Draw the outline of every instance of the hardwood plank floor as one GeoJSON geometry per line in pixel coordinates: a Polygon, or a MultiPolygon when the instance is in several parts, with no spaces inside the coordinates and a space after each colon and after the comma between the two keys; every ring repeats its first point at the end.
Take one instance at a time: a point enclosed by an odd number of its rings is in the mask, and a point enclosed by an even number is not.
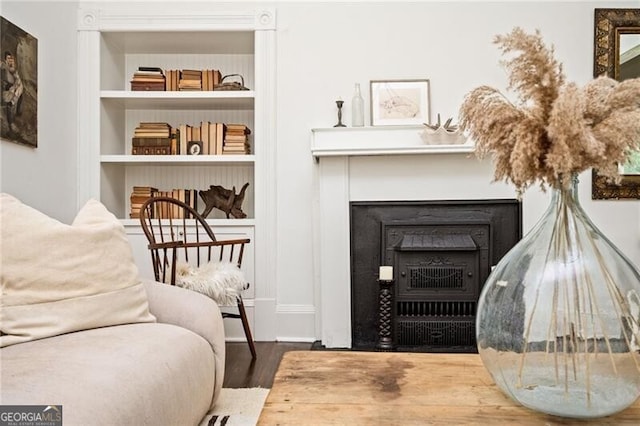
{"type": "Polygon", "coordinates": [[[223,383],[223,387],[230,388],[249,388],[254,387],[271,388],[274,378],[276,372],[284,353],[293,350],[311,350],[312,343],[266,342],[255,342],[257,355],[257,359],[253,361],[247,344],[243,342],[226,342],[226,360],[225,375],[223,383]]]}

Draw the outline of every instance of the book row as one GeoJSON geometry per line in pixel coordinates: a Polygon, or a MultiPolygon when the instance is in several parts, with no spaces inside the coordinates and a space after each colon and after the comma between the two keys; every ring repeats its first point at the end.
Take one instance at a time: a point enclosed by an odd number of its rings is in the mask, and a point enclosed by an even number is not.
{"type": "Polygon", "coordinates": [[[199,126],[182,124],[177,127],[173,127],[167,123],[149,122],[140,123],[136,128],[132,140],[132,155],[246,155],[251,154],[251,148],[248,138],[251,131],[245,124],[238,124],[212,123],[208,121],[202,121],[199,126]]]}
{"type": "Polygon", "coordinates": [[[156,67],[139,67],[138,71],[134,72],[133,76],[130,82],[132,91],[214,91],[222,82],[222,75],[220,71],[213,69],[193,70],[189,69],[181,70],[166,70],[156,67]]]}
{"type": "MultiPolygon", "coordinates": [[[[173,189],[169,191],[161,191],[156,188],[148,186],[135,186],[132,191],[130,197],[130,218],[135,219],[140,218],[140,210],[143,204],[151,197],[161,196],[170,197],[181,201],[198,211],[200,206],[205,207],[205,202],[199,199],[199,190],[195,189],[173,189]]],[[[177,207],[171,211],[160,210],[151,212],[152,219],[166,219],[170,218],[177,219],[189,219],[193,217],[184,217],[184,210],[177,207]]]]}

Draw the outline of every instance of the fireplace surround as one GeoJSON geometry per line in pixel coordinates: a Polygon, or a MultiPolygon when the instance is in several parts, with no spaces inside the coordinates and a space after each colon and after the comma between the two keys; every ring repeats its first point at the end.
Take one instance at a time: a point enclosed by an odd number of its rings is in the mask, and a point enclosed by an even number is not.
{"type": "MultiPolygon", "coordinates": [[[[314,162],[313,235],[314,306],[316,337],[325,348],[352,348],[351,278],[350,203],[364,201],[441,200],[514,199],[516,195],[512,186],[502,182],[492,182],[494,169],[490,159],[479,160],[473,155],[474,147],[472,141],[459,145],[426,145],[419,135],[425,126],[381,126],[377,127],[312,129],[310,145],[311,156],[314,162]]],[[[542,193],[533,192],[524,195],[523,229],[528,229],[549,202],[542,193]]],[[[376,286],[377,271],[370,285],[376,286]]]]}
{"type": "Polygon", "coordinates": [[[478,297],[492,266],[496,264],[522,236],[522,214],[521,203],[514,199],[494,199],[490,200],[373,201],[350,202],[351,294],[352,348],[356,350],[374,350],[378,339],[378,295],[376,281],[380,265],[393,265],[394,278],[392,311],[393,341],[398,350],[434,352],[472,352],[476,351],[475,336],[475,317],[478,297]]]}

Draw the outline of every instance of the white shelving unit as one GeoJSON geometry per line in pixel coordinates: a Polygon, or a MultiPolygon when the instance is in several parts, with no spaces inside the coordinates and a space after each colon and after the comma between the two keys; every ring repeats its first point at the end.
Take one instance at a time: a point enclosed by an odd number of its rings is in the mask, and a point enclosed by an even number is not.
{"type": "Polygon", "coordinates": [[[150,259],[138,221],[129,217],[130,206],[129,197],[133,186],[153,186],[164,192],[177,188],[205,190],[211,185],[240,189],[245,182],[249,183],[242,208],[247,215],[246,219],[227,219],[223,212],[215,210],[207,218],[218,234],[233,237],[245,235],[252,239],[251,251],[244,263],[252,289],[246,300],[251,317],[258,314],[260,301],[264,304],[262,326],[253,332],[256,338],[269,340],[275,313],[275,282],[273,268],[266,267],[275,263],[275,206],[273,202],[275,189],[275,11],[271,9],[190,13],[183,10],[138,12],[109,9],[80,9],[78,39],[79,146],[78,153],[78,207],[91,198],[98,199],[121,220],[127,230],[142,276],[150,273],[150,259]],[[252,155],[149,156],[131,155],[131,140],[135,127],[142,121],[168,122],[173,128],[183,124],[199,126],[202,121],[246,124],[251,130],[252,155]],[[248,91],[130,91],[130,80],[139,66],[152,66],[164,69],[218,69],[223,75],[241,74],[248,91]]]}

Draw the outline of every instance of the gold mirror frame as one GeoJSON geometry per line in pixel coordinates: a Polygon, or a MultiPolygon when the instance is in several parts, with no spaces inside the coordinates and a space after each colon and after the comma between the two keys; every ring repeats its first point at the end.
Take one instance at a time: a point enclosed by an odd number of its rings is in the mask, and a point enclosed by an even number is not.
{"type": "MultiPolygon", "coordinates": [[[[595,10],[594,31],[594,78],[603,75],[617,79],[619,63],[619,36],[623,33],[640,33],[640,9],[597,9],[595,10]]],[[[621,183],[617,185],[609,182],[594,169],[592,173],[592,199],[640,199],[640,175],[623,175],[621,183]]]]}

